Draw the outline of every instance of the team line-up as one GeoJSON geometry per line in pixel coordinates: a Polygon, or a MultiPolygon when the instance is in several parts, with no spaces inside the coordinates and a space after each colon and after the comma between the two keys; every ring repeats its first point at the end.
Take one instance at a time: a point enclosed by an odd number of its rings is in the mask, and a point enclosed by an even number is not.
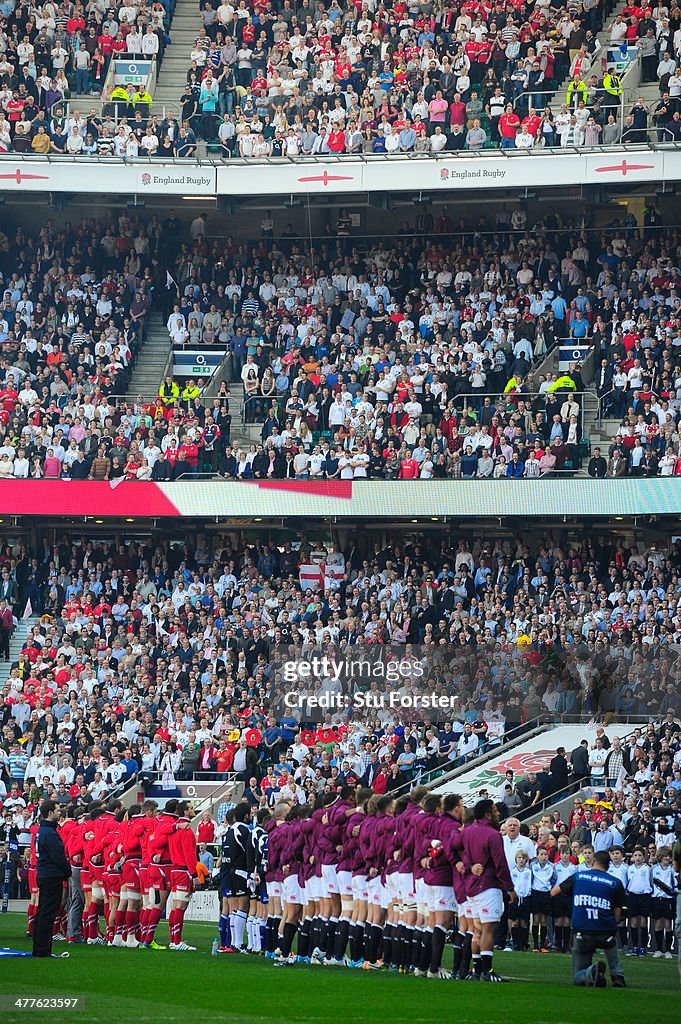
{"type": "MultiPolygon", "coordinates": [[[[398,798],[348,786],[303,806],[282,800],[271,809],[252,810],[246,801],[229,810],[221,842],[219,942],[213,944],[216,953],[262,952],[277,965],[322,964],[460,980],[503,981],[493,969],[493,951],[501,930],[507,948],[525,951],[531,931],[534,951],[549,952],[549,921],[555,950],[564,953],[571,949],[576,914],[590,918],[612,912],[613,899],[574,891],[575,877],[594,868],[594,847],[584,844],[577,858],[567,842],[552,850],[521,835],[518,819],[508,819],[501,835],[498,809],[492,800],[480,800],[469,810],[458,795],[439,796],[420,786],[398,798]],[[447,939],[453,928],[453,968],[451,974],[441,967],[447,939]]],[[[57,823],[71,875],[54,928],[56,939],[73,930],[73,914],[82,915],[82,941],[95,945],[163,950],[155,935],[163,914],[167,915],[170,951],[193,951],[182,937],[185,916],[193,891],[200,884],[192,806],[188,801],[168,800],[162,811],[152,799],[126,810],[116,799],[69,812],[57,823]]],[[[656,956],[672,959],[675,880],[671,849],[662,846],[651,864],[638,846],[627,864],[623,849],[615,846],[608,857],[608,873],[619,886],[617,925],[608,919],[608,928],[619,932],[620,945],[635,955],[646,955],[651,919],[655,929],[656,956]]],[[[37,824],[32,829],[31,899],[28,910],[29,934],[38,911],[37,824]]],[[[623,974],[612,979],[624,986],[623,974]]]]}

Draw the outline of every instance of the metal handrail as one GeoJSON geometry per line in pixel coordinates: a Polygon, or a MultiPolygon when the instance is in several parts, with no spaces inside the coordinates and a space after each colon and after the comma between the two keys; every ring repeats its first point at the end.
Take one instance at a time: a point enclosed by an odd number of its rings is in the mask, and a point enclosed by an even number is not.
{"type": "MultiPolygon", "coordinates": [[[[490,746],[485,751],[468,761],[464,761],[457,764],[447,760],[424,773],[420,780],[420,784],[440,787],[472,769],[482,765],[497,754],[500,749],[516,745],[520,741],[542,733],[544,726],[541,721],[548,716],[541,715],[512,729],[501,738],[501,742],[490,746]],[[449,770],[437,775],[448,763],[456,765],[449,770]]],[[[391,791],[391,795],[397,796],[404,792],[408,792],[414,784],[410,781],[391,791]]]]}
{"type": "MultiPolygon", "coordinates": [[[[513,403],[513,400],[531,401],[536,399],[545,400],[551,392],[510,392],[506,393],[481,391],[479,392],[459,393],[449,400],[455,403],[455,411],[461,413],[465,410],[474,409],[480,402],[487,398],[492,399],[492,405],[500,405],[505,402],[513,403]],[[474,399],[475,407],[468,405],[466,399],[474,399]],[[460,399],[464,399],[463,405],[459,404],[460,399]]],[[[255,394],[244,399],[240,405],[240,411],[242,423],[247,426],[262,424],[245,424],[246,406],[256,401],[272,403],[288,397],[291,392],[284,392],[265,397],[259,394],[255,394]]],[[[584,433],[585,398],[593,392],[587,390],[580,392],[560,388],[556,390],[555,394],[566,395],[583,399],[579,404],[580,436],[584,433]]]]}
{"type": "MultiPolygon", "coordinates": [[[[625,389],[611,388],[600,396],[597,396],[598,404],[598,422],[601,423],[604,418],[611,419],[617,419],[617,416],[611,417],[604,417],[603,412],[603,404],[606,399],[617,391],[623,390],[625,394],[630,394],[629,389],[625,389]]],[[[659,395],[653,389],[651,392],[655,398],[659,398],[659,395]]],[[[622,419],[625,417],[620,417],[618,418],[622,419]]]]}
{"type": "MultiPolygon", "coordinates": [[[[522,820],[531,818],[538,814],[540,815],[551,806],[559,802],[561,797],[572,795],[581,789],[590,787],[590,776],[584,776],[574,778],[570,776],[567,785],[559,787],[542,797],[538,804],[522,809],[515,816],[522,820]]],[[[631,733],[631,731],[624,734],[621,738],[623,747],[631,733]]],[[[622,720],[627,722],[627,716],[622,720]]]]}
{"type": "MultiPolygon", "coordinates": [[[[581,153],[585,147],[569,146],[565,147],[540,147],[536,149],[524,150],[498,148],[474,151],[445,151],[439,154],[415,152],[390,154],[380,153],[337,153],[274,157],[236,157],[227,159],[216,157],[119,157],[94,154],[90,156],[59,154],[19,154],[8,152],[0,152],[0,163],[61,164],[91,166],[96,162],[109,166],[155,166],[163,165],[182,167],[221,167],[227,164],[244,167],[257,166],[281,167],[284,163],[292,166],[336,163],[341,164],[348,161],[377,162],[443,161],[509,159],[531,159],[533,154],[545,155],[552,154],[564,156],[568,153],[581,153]]],[[[592,149],[611,152],[619,151],[631,154],[670,149],[681,149],[681,142],[663,142],[650,140],[646,143],[617,143],[609,146],[601,145],[592,149]]]]}

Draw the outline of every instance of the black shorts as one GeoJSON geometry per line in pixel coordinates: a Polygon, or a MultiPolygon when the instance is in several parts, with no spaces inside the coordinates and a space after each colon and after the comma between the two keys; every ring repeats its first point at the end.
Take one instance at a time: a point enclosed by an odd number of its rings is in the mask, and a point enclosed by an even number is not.
{"type": "Polygon", "coordinates": [[[652,909],[652,899],[650,894],[639,894],[627,892],[627,913],[629,917],[650,917],[652,909]]]}
{"type": "Polygon", "coordinates": [[[651,916],[656,920],[661,919],[668,919],[674,921],[675,917],[675,899],[668,897],[652,897],[652,912],[651,916]]]}
{"type": "Polygon", "coordinates": [[[231,896],[235,898],[243,897],[249,895],[248,882],[247,878],[235,872],[233,872],[230,877],[229,887],[231,890],[231,896]]]}
{"type": "Polygon", "coordinates": [[[551,916],[551,897],[549,892],[538,891],[534,890],[531,895],[531,907],[533,915],[543,914],[543,915],[551,916]]]}
{"type": "Polygon", "coordinates": [[[561,894],[552,898],[551,905],[551,915],[553,919],[571,917],[572,909],[572,897],[561,894]]]}
{"type": "Polygon", "coordinates": [[[527,923],[529,920],[531,912],[531,898],[529,896],[521,900],[516,900],[508,904],[508,919],[512,922],[519,921],[527,923]]]}
{"type": "Polygon", "coordinates": [[[219,882],[220,894],[222,898],[228,898],[232,896],[231,885],[231,873],[227,867],[223,866],[220,871],[219,882]]]}

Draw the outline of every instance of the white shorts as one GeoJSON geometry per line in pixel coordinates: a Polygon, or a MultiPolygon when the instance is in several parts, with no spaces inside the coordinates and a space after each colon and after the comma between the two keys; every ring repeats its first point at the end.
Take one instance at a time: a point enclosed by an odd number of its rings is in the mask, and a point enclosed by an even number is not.
{"type": "Polygon", "coordinates": [[[423,916],[429,913],[429,899],[428,886],[422,878],[417,878],[415,881],[415,893],[418,913],[423,916]]]}
{"type": "Polygon", "coordinates": [[[429,892],[430,899],[429,908],[431,912],[454,912],[457,908],[453,888],[448,886],[430,885],[429,892]]]}
{"type": "Polygon", "coordinates": [[[460,914],[468,920],[472,920],[474,915],[474,908],[471,899],[467,898],[460,908],[460,914]]]}
{"type": "Polygon", "coordinates": [[[282,883],[279,881],[272,881],[266,883],[267,894],[269,899],[280,898],[282,891],[282,883]]]}
{"type": "Polygon", "coordinates": [[[284,879],[282,887],[282,897],[285,902],[291,904],[301,904],[303,901],[300,887],[297,875],[290,875],[284,879]]]}
{"type": "Polygon", "coordinates": [[[322,898],[324,898],[323,879],[313,874],[308,880],[305,885],[306,892],[308,896],[308,901],[318,901],[322,898]]]}
{"type": "Polygon", "coordinates": [[[394,872],[386,875],[386,881],[384,886],[389,903],[396,901],[400,902],[400,897],[399,878],[398,873],[394,872]]]}
{"type": "Polygon", "coordinates": [[[502,891],[495,888],[485,890],[469,899],[473,910],[473,918],[483,923],[491,923],[500,921],[503,916],[504,907],[502,891]]]}
{"type": "Polygon", "coordinates": [[[370,880],[368,884],[369,894],[369,901],[373,906],[377,906],[383,909],[388,909],[391,902],[391,898],[387,888],[381,881],[379,877],[370,880]]]}
{"type": "Polygon", "coordinates": [[[367,885],[369,896],[369,902],[375,906],[381,906],[382,886],[379,875],[368,880],[367,885]]]}
{"type": "Polygon", "coordinates": [[[336,865],[331,864],[322,864],[322,883],[323,898],[338,895],[340,890],[338,885],[336,865]]]}
{"type": "Polygon", "coordinates": [[[352,877],[352,882],[353,896],[356,901],[368,901],[369,897],[368,886],[366,875],[357,875],[352,877]]]}
{"type": "Polygon", "coordinates": [[[416,898],[415,887],[413,874],[404,872],[397,875],[400,897],[403,903],[416,903],[416,898]]]}
{"type": "Polygon", "coordinates": [[[353,899],[353,879],[350,871],[342,870],[336,872],[338,886],[338,890],[342,898],[347,899],[353,899]]]}

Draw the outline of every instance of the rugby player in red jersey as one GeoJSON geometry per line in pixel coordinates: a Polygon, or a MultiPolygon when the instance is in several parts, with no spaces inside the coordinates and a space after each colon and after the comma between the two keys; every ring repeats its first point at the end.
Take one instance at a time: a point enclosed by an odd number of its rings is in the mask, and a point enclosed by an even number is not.
{"type": "Polygon", "coordinates": [[[74,813],[74,826],[68,835],[68,844],[64,847],[70,864],[72,873],[69,883],[67,942],[84,942],[83,930],[84,904],[84,896],[82,879],[84,846],[84,834],[86,827],[87,813],[84,808],[77,808],[74,813]]]}
{"type": "Polygon", "coordinates": [[[148,877],[150,906],[145,937],[145,944],[152,948],[161,949],[166,948],[155,942],[155,932],[167,904],[170,888],[170,872],[172,867],[168,843],[170,835],[174,830],[177,819],[177,812],[178,801],[173,798],[166,802],[165,809],[154,818],[154,829],[150,838],[150,862],[148,872],[148,877]]]}
{"type": "Polygon", "coordinates": [[[168,847],[171,861],[170,880],[170,889],[172,896],[172,905],[168,918],[168,923],[170,936],[169,949],[173,951],[195,951],[196,947],[190,945],[182,940],[182,931],[186,910],[197,882],[197,860],[196,837],[191,827],[190,805],[183,801],[177,805],[178,818],[175,823],[175,827],[168,839],[168,847]]]}
{"type": "Polygon", "coordinates": [[[141,893],[140,886],[140,871],[142,850],[141,839],[146,827],[147,820],[144,815],[142,806],[136,804],[128,810],[126,818],[121,824],[120,839],[122,857],[120,898],[116,918],[116,934],[114,945],[125,945],[129,948],[136,948],[139,944],[138,934],[139,930],[139,909],[141,893]],[[122,939],[123,943],[116,941],[119,935],[122,939]]]}
{"type": "MultiPolygon", "coordinates": [[[[67,909],[69,890],[69,882],[65,879],[63,887],[62,902],[53,926],[53,940],[66,941],[67,937],[68,917],[67,909]]],[[[61,808],[60,812],[61,817],[58,827],[59,834],[62,840],[67,858],[69,857],[68,849],[70,840],[76,827],[76,823],[73,817],[73,811],[67,812],[61,808]]]]}
{"type": "Polygon", "coordinates": [[[38,905],[39,891],[37,881],[36,838],[40,826],[37,820],[29,829],[31,838],[30,843],[30,856],[28,874],[29,896],[29,902],[27,910],[27,935],[32,937],[34,920],[37,913],[38,905]]]}
{"type": "Polygon", "coordinates": [[[104,867],[103,880],[103,885],[105,893],[106,934],[107,946],[123,946],[122,929],[118,934],[118,942],[116,932],[117,916],[120,898],[121,878],[120,870],[122,863],[121,827],[126,811],[120,810],[115,813],[115,825],[109,826],[103,850],[104,867]]]}
{"type": "Polygon", "coordinates": [[[98,849],[100,837],[96,822],[105,814],[105,807],[99,803],[91,806],[89,818],[85,827],[83,849],[83,857],[84,869],[81,873],[85,902],[83,934],[89,945],[102,945],[106,941],[99,931],[99,916],[104,906],[103,873],[103,864],[98,849]]]}
{"type": "Polygon", "coordinates": [[[142,822],[136,825],[136,829],[139,829],[139,837],[141,852],[141,857],[139,871],[139,880],[141,903],[139,915],[139,944],[141,948],[147,948],[150,944],[147,940],[149,916],[154,904],[154,896],[149,887],[149,870],[151,859],[151,841],[155,826],[155,819],[158,813],[158,804],[153,800],[147,800],[141,805],[143,814],[142,822]]]}

